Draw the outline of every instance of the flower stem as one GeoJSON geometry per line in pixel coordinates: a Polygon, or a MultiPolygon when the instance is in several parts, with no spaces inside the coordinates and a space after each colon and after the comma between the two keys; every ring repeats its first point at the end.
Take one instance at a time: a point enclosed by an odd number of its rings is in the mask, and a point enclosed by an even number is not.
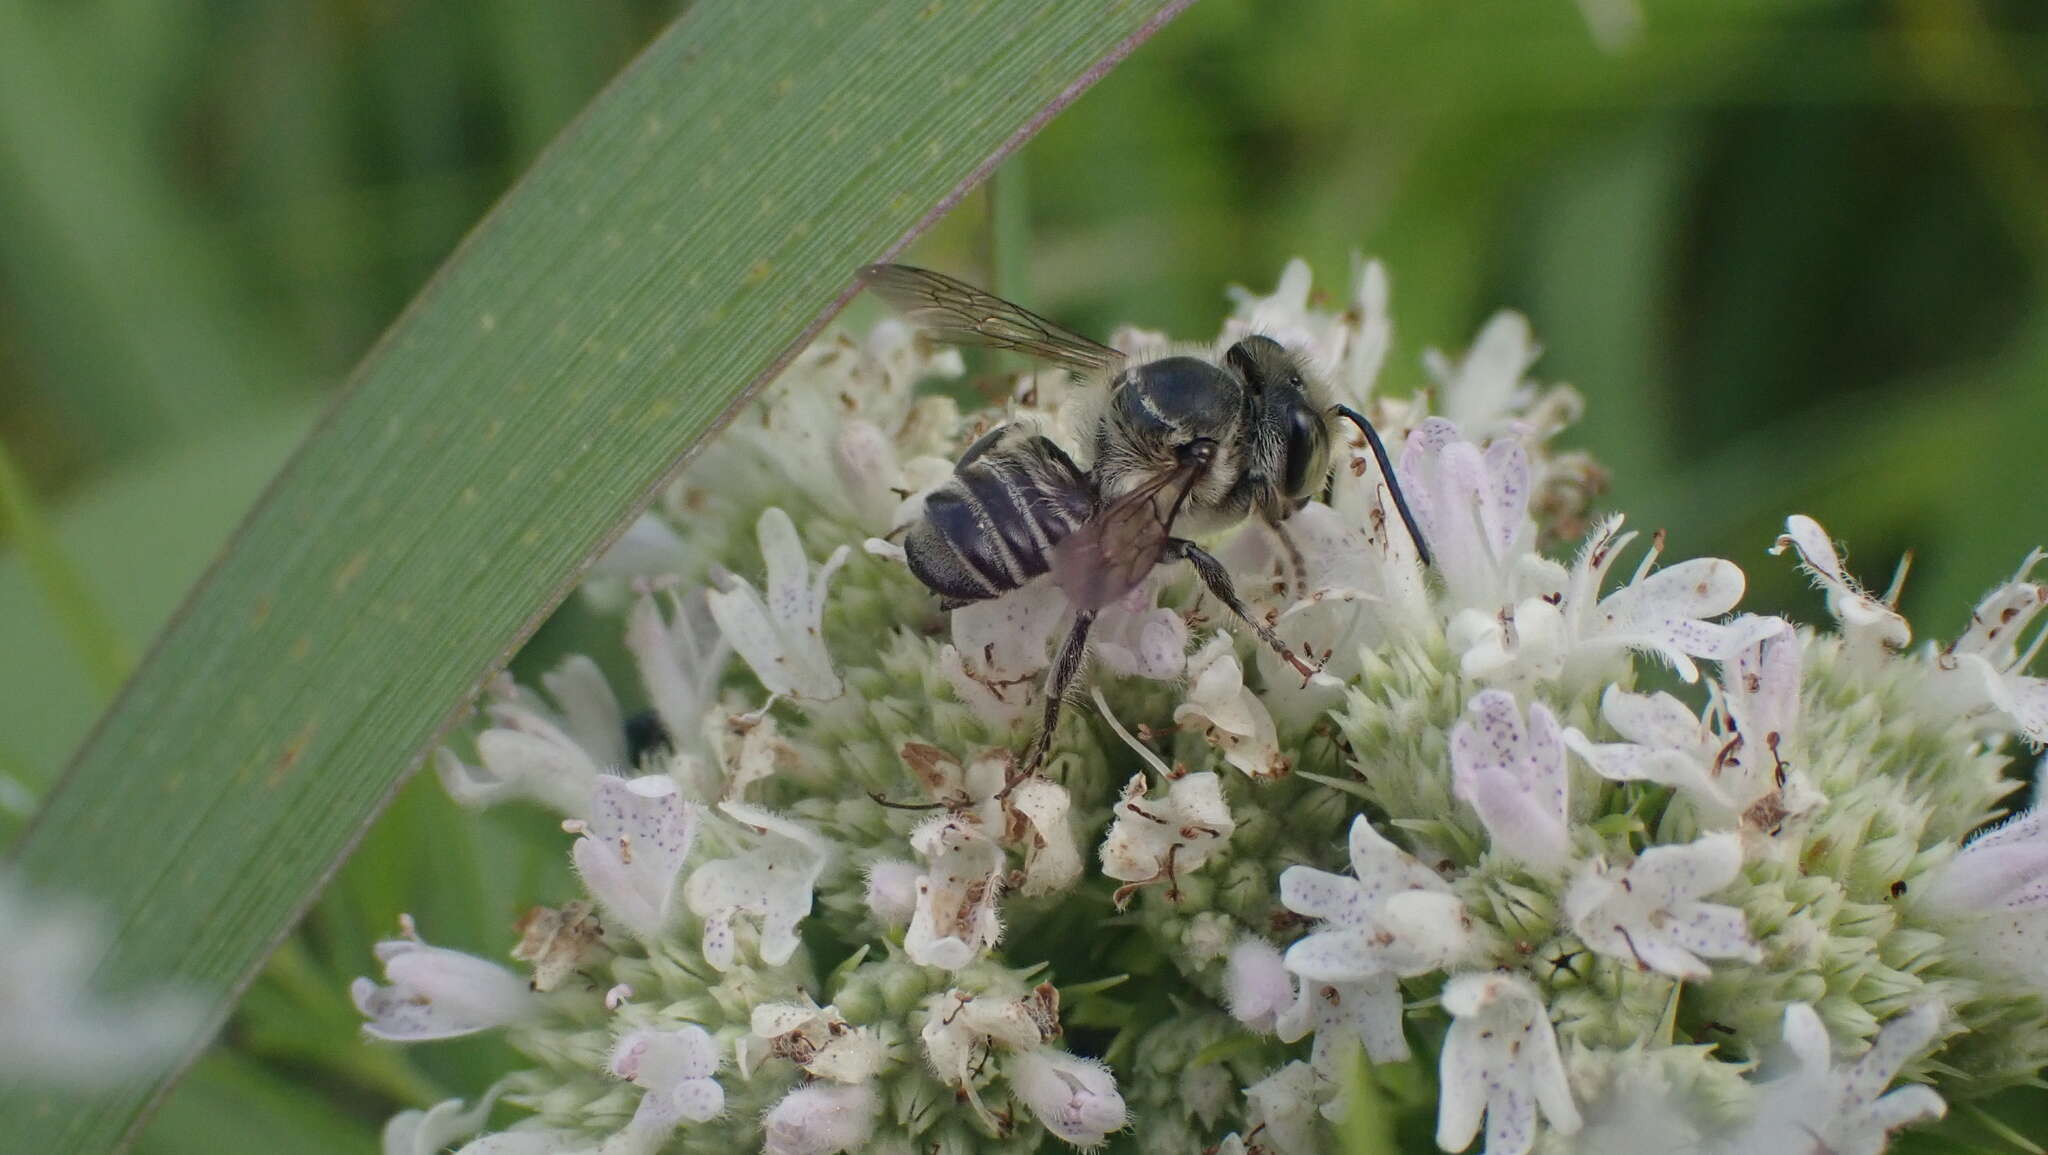
{"type": "Polygon", "coordinates": [[[65,554],[4,444],[0,444],[0,530],[16,544],[32,579],[51,609],[57,622],[97,688],[110,697],[126,677],[133,660],[105,610],[69,557],[65,554]]]}
{"type": "Polygon", "coordinates": [[[989,259],[993,292],[1009,301],[1026,302],[1030,300],[1029,267],[1030,226],[1027,174],[1024,155],[1020,153],[1009,158],[997,168],[988,185],[989,259]]]}

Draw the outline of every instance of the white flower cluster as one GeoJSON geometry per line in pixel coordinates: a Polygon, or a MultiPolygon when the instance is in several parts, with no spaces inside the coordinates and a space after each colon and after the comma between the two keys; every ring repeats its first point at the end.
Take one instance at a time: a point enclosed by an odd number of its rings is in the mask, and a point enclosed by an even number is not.
{"type": "MultiPolygon", "coordinates": [[[[532,1063],[483,1097],[393,1119],[386,1150],[463,1152],[1030,1151],[1050,1137],[1086,1149],[1129,1134],[1139,1149],[1312,1155],[1347,1110],[1400,1110],[1401,1095],[1356,1099],[1350,1057],[1427,1069],[1438,1146],[1491,1152],[1872,1152],[1953,1098],[2036,1078],[2048,1055],[2048,828],[2034,811],[1972,838],[2001,812],[2009,744],[2048,742],[2048,681],[2029,674],[2048,590],[2022,571],[1987,597],[1961,638],[1914,653],[1895,598],[1859,586],[1818,523],[1793,516],[1778,544],[1825,591],[1835,633],[1740,613],[1744,572],[1714,557],[1662,565],[1662,531],[1623,569],[1637,534],[1586,514],[1600,471],[1549,443],[1579,412],[1576,394],[1526,379],[1538,352],[1521,317],[1495,317],[1463,358],[1426,357],[1435,387],[1401,403],[1374,394],[1391,339],[1385,273],[1362,263],[1341,312],[1311,306],[1308,268],[1295,262],[1270,297],[1241,293],[1220,341],[1265,332],[1317,367],[1330,399],[1367,411],[1398,448],[1397,474],[1435,560],[1425,569],[1363,442],[1340,446],[1333,492],[1286,522],[1304,585],[1279,535],[1255,523],[1216,546],[1254,610],[1318,670],[1307,681],[1220,616],[1189,576],[1167,566],[1096,621],[1092,716],[1070,709],[1039,775],[1013,777],[1067,606],[1048,582],[942,616],[893,545],[965,444],[1002,421],[1030,420],[1087,463],[1086,386],[1054,371],[1022,377],[1004,407],[968,413],[930,382],[959,373],[958,357],[889,322],[863,343],[832,336],[806,354],[596,570],[592,604],[619,611],[648,711],[630,715],[595,662],[575,657],[541,679],[545,694],[497,683],[470,754],[444,750],[437,765],[451,794],[473,805],[524,797],[560,812],[586,896],[528,916],[510,969],[405,936],[378,947],[387,982],[357,981],[371,1035],[412,1042],[500,1027],[532,1063]],[[1638,657],[1652,658],[1678,692],[1639,686],[1638,657]],[[480,1136],[498,1102],[532,1115],[480,1136]],[[1580,540],[1568,563],[1543,550],[1580,540]]],[[[1112,339],[1135,356],[1168,346],[1164,336],[1126,329],[1112,339]]]]}

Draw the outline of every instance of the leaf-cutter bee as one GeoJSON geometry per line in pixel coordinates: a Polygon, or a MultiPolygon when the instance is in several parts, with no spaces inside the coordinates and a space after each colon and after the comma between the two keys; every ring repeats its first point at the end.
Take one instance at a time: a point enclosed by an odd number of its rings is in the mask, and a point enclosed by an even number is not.
{"type": "Polygon", "coordinates": [[[958,460],[953,477],[927,497],[922,518],[909,527],[902,542],[910,570],[948,609],[1001,596],[1048,572],[1073,607],[1074,619],[1047,678],[1041,728],[1022,763],[1019,778],[1035,772],[1049,748],[1066,694],[1080,668],[1096,614],[1136,588],[1158,564],[1189,561],[1209,591],[1306,679],[1316,671],[1247,610],[1222,563],[1187,535],[1218,532],[1255,513],[1277,531],[1301,573],[1300,559],[1281,526],[1289,516],[1332,484],[1331,448],[1340,418],[1361,429],[1424,565],[1430,558],[1377,432],[1363,415],[1343,405],[1320,405],[1304,366],[1274,339],[1253,334],[1229,347],[1219,364],[1197,356],[1171,356],[1141,363],[1014,304],[935,271],[884,263],[862,270],[863,280],[906,317],[941,341],[1021,352],[1101,382],[1106,392],[1092,428],[1092,464],[1084,471],[1055,442],[1027,427],[1006,424],[980,437],[958,460]]]}

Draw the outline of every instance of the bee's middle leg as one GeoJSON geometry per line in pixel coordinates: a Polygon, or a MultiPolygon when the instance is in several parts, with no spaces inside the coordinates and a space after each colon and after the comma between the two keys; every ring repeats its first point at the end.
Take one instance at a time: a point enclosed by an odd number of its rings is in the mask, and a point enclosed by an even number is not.
{"type": "Polygon", "coordinates": [[[1082,665],[1089,633],[1096,615],[1096,611],[1084,610],[1076,613],[1073,623],[1055,658],[1045,684],[1042,724],[1020,770],[1005,787],[1004,794],[1018,782],[1035,774],[1048,754],[1066,697],[1082,665]]]}
{"type": "Polygon", "coordinates": [[[1236,592],[1228,572],[1216,558],[1193,541],[1178,538],[1167,541],[1166,557],[1170,559],[1185,559],[1192,565],[1208,590],[1234,614],[1253,628],[1260,640],[1291,665],[1304,679],[1304,683],[1318,671],[1316,667],[1304,661],[1269,625],[1253,617],[1236,592]]]}

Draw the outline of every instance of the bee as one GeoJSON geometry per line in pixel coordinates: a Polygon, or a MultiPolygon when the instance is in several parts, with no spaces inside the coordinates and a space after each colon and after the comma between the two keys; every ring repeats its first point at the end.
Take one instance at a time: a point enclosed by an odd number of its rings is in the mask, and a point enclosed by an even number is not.
{"type": "Polygon", "coordinates": [[[1345,406],[1320,404],[1302,362],[1269,336],[1251,335],[1230,346],[1220,362],[1184,355],[1139,362],[1010,302],[942,274],[894,263],[863,268],[863,281],[913,323],[943,342],[1014,351],[1075,371],[1104,391],[1089,434],[1092,463],[1084,470],[1057,444],[1025,424],[1002,425],[977,439],[958,460],[952,477],[927,497],[922,517],[908,527],[901,543],[911,572],[950,609],[1002,596],[1047,573],[1071,604],[1074,619],[1046,678],[1042,723],[1016,778],[1034,774],[1050,746],[1066,695],[1081,667],[1091,627],[1100,611],[1135,590],[1159,564],[1186,560],[1215,598],[1306,679],[1316,671],[1246,608],[1223,564],[1194,540],[1258,516],[1277,531],[1300,578],[1303,562],[1281,524],[1319,493],[1327,497],[1334,478],[1330,452],[1341,419],[1362,431],[1422,562],[1430,557],[1376,430],[1363,415],[1345,406]]]}

